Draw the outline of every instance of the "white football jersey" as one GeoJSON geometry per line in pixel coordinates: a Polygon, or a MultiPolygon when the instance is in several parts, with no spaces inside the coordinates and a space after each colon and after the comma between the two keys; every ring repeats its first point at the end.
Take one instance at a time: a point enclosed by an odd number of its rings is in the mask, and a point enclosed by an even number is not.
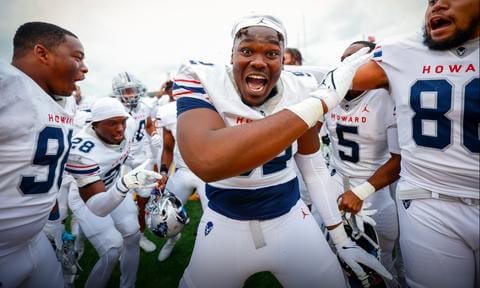
{"type": "Polygon", "coordinates": [[[76,108],[74,97],[62,97],[60,101],[56,101],[28,76],[10,64],[0,63],[0,209],[0,256],[8,254],[10,249],[29,241],[41,231],[47,220],[50,211],[54,204],[62,179],[66,157],[68,156],[73,129],[73,120],[76,108]]]}
{"type": "Polygon", "coordinates": [[[131,118],[128,118],[125,133],[125,138],[119,145],[108,144],[104,142],[98,137],[90,124],[84,127],[79,133],[75,134],[72,140],[72,148],[65,169],[76,179],[79,188],[102,179],[107,190],[114,184],[120,175],[120,169],[129,155],[136,129],[135,121],[131,118]]]}
{"type": "Polygon", "coordinates": [[[138,102],[137,106],[133,109],[126,108],[126,110],[132,117],[135,121],[137,129],[135,133],[134,140],[132,144],[131,151],[131,156],[141,158],[141,160],[137,161],[139,165],[146,160],[146,155],[150,154],[149,137],[145,129],[147,122],[147,117],[150,117],[152,112],[152,108],[149,104],[148,105],[142,97],[138,102]]]}
{"type": "Polygon", "coordinates": [[[335,170],[345,176],[367,179],[382,165],[390,158],[390,152],[399,154],[397,137],[388,139],[392,141],[396,140],[395,144],[387,142],[387,129],[394,129],[396,133],[396,121],[393,101],[388,93],[384,88],[368,91],[352,100],[348,101],[345,99],[336,107],[325,115],[325,124],[330,136],[332,153],[331,164],[335,170]]]}
{"type": "Polygon", "coordinates": [[[171,132],[175,140],[175,144],[173,154],[173,158],[176,168],[188,168],[183,159],[180,153],[176,139],[177,121],[177,109],[176,100],[158,108],[156,117],[157,121],[157,128],[165,128],[171,132]]]}
{"type": "Polygon", "coordinates": [[[401,176],[411,184],[432,191],[453,196],[479,198],[480,184],[479,174],[480,152],[479,127],[480,114],[479,63],[479,38],[467,42],[451,50],[441,51],[429,50],[423,43],[420,35],[414,36],[394,43],[381,45],[374,50],[374,58],[387,74],[391,92],[397,108],[399,143],[401,148],[401,176]]]}
{"type": "MultiPolygon", "coordinates": [[[[309,94],[318,84],[314,76],[308,73],[289,72],[283,71],[276,87],[276,94],[259,107],[252,107],[243,103],[235,85],[230,66],[218,65],[191,60],[189,64],[181,66],[174,80],[173,92],[174,96],[181,96],[177,101],[178,115],[190,109],[201,108],[207,108],[216,111],[228,126],[242,125],[265,117],[281,110],[306,98],[309,94]]],[[[209,206],[218,212],[230,217],[238,219],[267,219],[281,215],[286,211],[279,211],[283,209],[287,211],[298,201],[298,195],[294,195],[293,188],[298,194],[298,183],[292,163],[293,157],[297,150],[296,141],[293,144],[275,158],[261,166],[237,176],[207,184],[207,196],[209,200],[209,206]],[[250,192],[241,192],[248,188],[250,192]],[[276,192],[276,199],[271,195],[276,192]],[[237,205],[233,205],[234,201],[237,205]]]]}

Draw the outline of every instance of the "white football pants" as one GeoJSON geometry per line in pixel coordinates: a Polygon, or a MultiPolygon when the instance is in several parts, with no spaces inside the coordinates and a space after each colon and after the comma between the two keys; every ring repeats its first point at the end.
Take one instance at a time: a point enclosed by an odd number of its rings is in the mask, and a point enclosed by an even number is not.
{"type": "Polygon", "coordinates": [[[20,246],[9,254],[0,257],[0,287],[5,288],[28,287],[51,287],[60,288],[64,287],[64,282],[62,268],[56,257],[55,253],[49,241],[44,233],[41,232],[30,241],[20,246]]]}
{"type": "Polygon", "coordinates": [[[193,254],[180,282],[179,287],[198,287],[213,288],[242,287],[246,279],[255,273],[263,271],[270,271],[284,287],[345,287],[345,282],[341,268],[337,259],[304,202],[300,200],[288,213],[276,218],[259,222],[267,246],[256,249],[254,243],[249,221],[234,220],[217,213],[209,208],[205,210],[199,226],[193,254]]]}
{"type": "MultiPolygon", "coordinates": [[[[438,288],[447,287],[478,287],[480,279],[479,243],[480,239],[480,209],[478,205],[471,206],[459,201],[455,202],[436,199],[418,199],[404,201],[398,200],[398,210],[400,226],[400,243],[406,271],[407,284],[412,288],[421,287],[434,287],[438,288]]],[[[414,189],[415,187],[401,180],[398,185],[398,191],[414,189]]]]}

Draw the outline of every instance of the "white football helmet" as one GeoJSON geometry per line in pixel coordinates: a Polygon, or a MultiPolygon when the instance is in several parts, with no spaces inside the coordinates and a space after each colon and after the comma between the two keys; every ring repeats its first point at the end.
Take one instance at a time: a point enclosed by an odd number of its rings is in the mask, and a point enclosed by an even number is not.
{"type": "Polygon", "coordinates": [[[157,194],[151,195],[145,209],[146,210],[145,217],[147,227],[156,235],[160,237],[172,237],[178,234],[189,220],[181,201],[174,193],[168,191],[161,195],[157,194]]]}
{"type": "Polygon", "coordinates": [[[142,96],[146,93],[146,89],[142,82],[137,79],[134,75],[128,72],[122,72],[113,78],[112,83],[113,96],[120,100],[126,107],[130,108],[134,108],[137,106],[138,102],[142,96]]]}

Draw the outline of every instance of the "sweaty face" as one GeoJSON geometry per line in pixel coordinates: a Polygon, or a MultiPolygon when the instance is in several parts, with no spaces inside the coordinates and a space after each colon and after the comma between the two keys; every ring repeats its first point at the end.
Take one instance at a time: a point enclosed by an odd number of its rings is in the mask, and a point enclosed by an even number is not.
{"type": "Polygon", "coordinates": [[[425,15],[424,42],[430,49],[439,50],[446,50],[457,46],[480,35],[479,18],[480,1],[476,0],[430,0],[425,15]]]}
{"type": "Polygon", "coordinates": [[[83,61],[84,57],[84,52],[83,47],[79,40],[73,36],[65,35],[66,41],[51,50],[51,61],[48,80],[47,83],[50,93],[62,96],[70,96],[76,88],[75,83],[84,79],[88,70],[83,61]]]}
{"type": "Polygon", "coordinates": [[[94,123],[94,128],[98,136],[105,142],[109,144],[119,144],[123,141],[124,137],[124,133],[126,128],[126,123],[127,117],[113,117],[94,123]]]}
{"type": "Polygon", "coordinates": [[[243,102],[252,106],[259,106],[265,101],[280,77],[282,68],[284,44],[277,31],[267,27],[257,26],[251,26],[243,29],[239,31],[235,39],[232,54],[233,73],[235,82],[240,92],[243,102]]]}

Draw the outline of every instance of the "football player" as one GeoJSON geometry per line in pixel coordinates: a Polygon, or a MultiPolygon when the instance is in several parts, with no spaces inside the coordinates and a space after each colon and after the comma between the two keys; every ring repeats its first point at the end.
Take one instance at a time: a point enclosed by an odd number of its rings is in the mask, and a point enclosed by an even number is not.
{"type": "MultiPolygon", "coordinates": [[[[132,168],[137,166],[149,159],[155,158],[152,154],[158,154],[158,150],[161,151],[163,143],[161,134],[157,134],[151,118],[156,116],[152,115],[153,107],[146,102],[143,98],[146,91],[145,86],[131,72],[121,72],[113,78],[112,83],[113,94],[124,106],[126,110],[135,121],[137,129],[132,143],[130,155],[132,168]]],[[[147,252],[153,252],[156,248],[155,244],[146,238],[144,234],[145,226],[145,217],[144,213],[146,204],[150,196],[150,189],[136,189],[136,201],[139,207],[138,219],[140,226],[140,247],[147,252]]],[[[153,165],[147,168],[153,170],[153,165]]]]}
{"type": "MultiPolygon", "coordinates": [[[[162,156],[161,172],[166,173],[173,159],[175,170],[172,176],[169,177],[166,186],[166,190],[172,192],[181,200],[182,204],[186,203],[190,195],[196,191],[200,197],[203,210],[206,208],[205,183],[188,168],[183,159],[178,149],[178,144],[175,140],[177,127],[177,103],[173,98],[176,95],[172,94],[172,102],[158,108],[156,119],[156,124],[157,130],[163,129],[164,145],[162,156]]],[[[163,261],[169,257],[176,243],[181,238],[181,233],[169,238],[162,248],[158,256],[158,261],[163,261]]]]}
{"type": "Polygon", "coordinates": [[[318,207],[329,229],[339,254],[359,275],[365,274],[358,261],[389,277],[388,273],[375,258],[356,246],[346,235],[334,197],[324,189],[329,175],[319,151],[319,140],[315,124],[325,112],[335,106],[345,94],[357,67],[369,59],[365,49],[347,58],[312,96],[307,95],[318,86],[314,78],[301,73],[282,72],[283,52],[287,41],[285,28],[277,18],[267,15],[251,15],[239,20],[232,30],[233,43],[231,67],[196,61],[181,66],[175,79],[175,94],[182,95],[177,101],[177,138],[180,151],[188,167],[206,183],[208,206],[202,217],[192,256],[180,282],[180,287],[239,287],[251,275],[260,271],[271,271],[284,287],[346,287],[339,263],[305,205],[299,198],[298,182],[292,164],[295,158],[314,203],[318,207]]]}
{"type": "Polygon", "coordinates": [[[17,29],[13,41],[14,50],[11,64],[0,63],[0,96],[2,100],[0,106],[0,155],[0,243],[0,282],[3,287],[64,287],[62,271],[48,240],[41,231],[55,202],[62,179],[65,162],[68,156],[73,128],[73,119],[75,111],[75,98],[69,97],[75,89],[75,83],[84,79],[88,70],[84,63],[84,49],[78,38],[71,32],[52,24],[40,22],[30,22],[22,25],[17,29]]]}
{"type": "Polygon", "coordinates": [[[398,206],[400,230],[400,244],[405,263],[407,283],[410,287],[475,287],[480,279],[479,237],[480,146],[479,133],[480,108],[479,73],[479,38],[480,34],[479,17],[480,2],[476,0],[429,0],[425,13],[424,36],[416,35],[391,43],[384,43],[376,48],[374,60],[359,69],[353,81],[353,89],[362,90],[387,88],[395,100],[401,160],[401,177],[397,186],[397,196],[402,202],[398,206]]]}
{"type": "Polygon", "coordinates": [[[128,158],[137,127],[120,102],[112,98],[103,98],[96,101],[92,107],[91,123],[73,137],[72,144],[72,149],[65,169],[75,178],[78,189],[71,190],[69,194],[69,205],[75,216],[83,232],[98,252],[100,258],[95,265],[86,282],[87,287],[104,287],[107,283],[113,269],[121,254],[120,268],[121,272],[120,287],[134,287],[135,283],[139,257],[139,243],[140,235],[137,217],[137,210],[132,193],[128,193],[129,189],[150,187],[155,185],[154,180],[163,178],[159,174],[145,169],[149,162],[147,161],[121,177],[121,167],[128,158]],[[104,213],[98,216],[92,213],[88,207],[100,206],[104,213]],[[103,202],[95,201],[103,194],[110,195],[110,202],[103,202]]]}
{"type": "MultiPolygon", "coordinates": [[[[398,224],[395,204],[390,194],[388,185],[399,179],[400,161],[396,120],[394,114],[394,104],[386,89],[376,89],[369,91],[355,91],[349,90],[339,105],[325,115],[325,125],[329,135],[332,150],[331,167],[336,196],[340,198],[339,203],[339,210],[356,214],[362,209],[364,200],[369,208],[377,211],[372,217],[376,223],[375,229],[378,233],[381,252],[381,262],[392,274],[396,276],[392,255],[395,243],[398,236],[398,224]],[[363,190],[364,185],[367,189],[363,190]]],[[[342,60],[364,47],[375,48],[375,44],[371,42],[359,41],[353,43],[347,48],[342,56],[342,60]]]]}

